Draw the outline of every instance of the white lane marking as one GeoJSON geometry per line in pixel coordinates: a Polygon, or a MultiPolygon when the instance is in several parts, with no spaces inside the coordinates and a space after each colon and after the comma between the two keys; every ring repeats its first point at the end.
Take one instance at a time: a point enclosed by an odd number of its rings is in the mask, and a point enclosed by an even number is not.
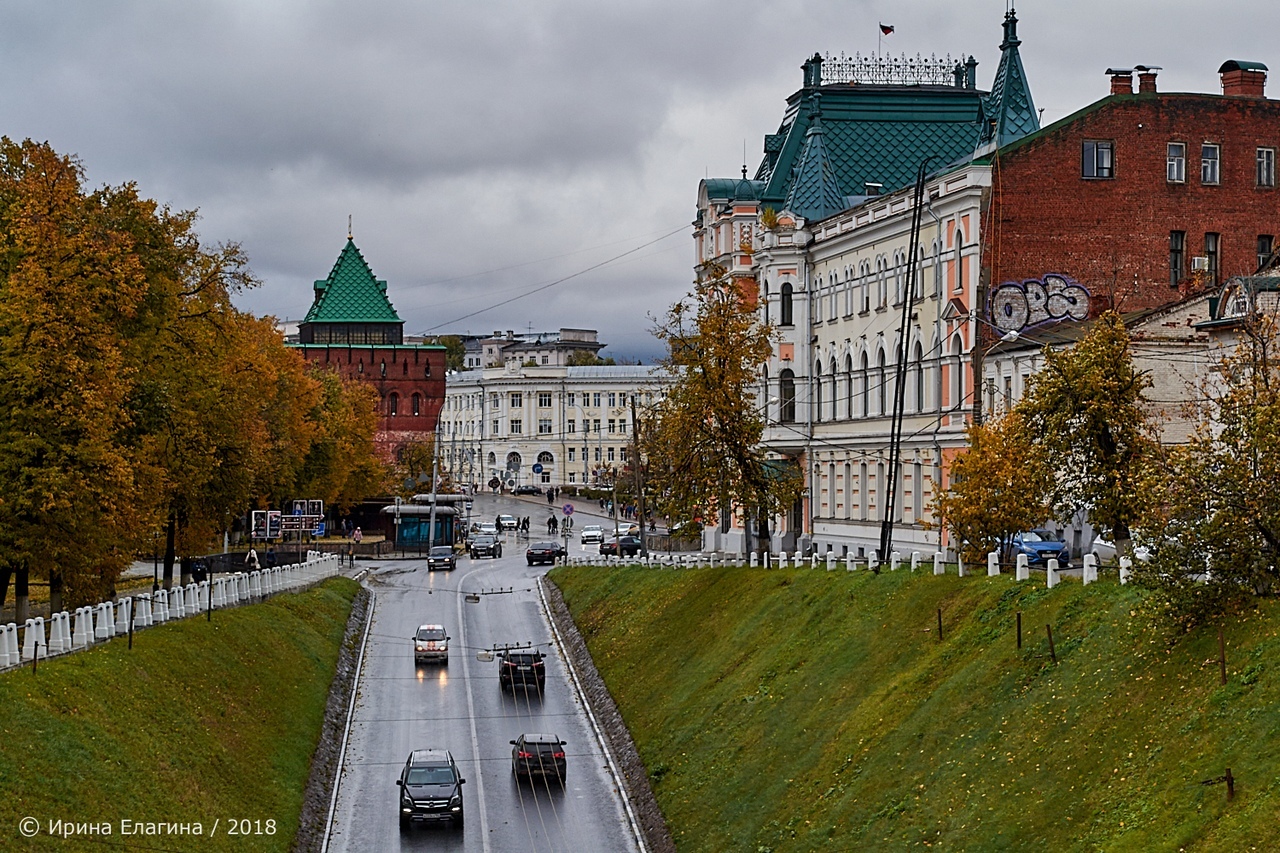
{"type": "Polygon", "coordinates": [[[333,825],[341,780],[345,769],[345,758],[351,727],[359,693],[364,655],[373,620],[377,596],[366,585],[365,589],[369,592],[369,604],[366,616],[366,626],[355,668],[349,703],[349,708],[336,765],[336,772],[321,853],[327,853],[333,829],[333,825]]]}

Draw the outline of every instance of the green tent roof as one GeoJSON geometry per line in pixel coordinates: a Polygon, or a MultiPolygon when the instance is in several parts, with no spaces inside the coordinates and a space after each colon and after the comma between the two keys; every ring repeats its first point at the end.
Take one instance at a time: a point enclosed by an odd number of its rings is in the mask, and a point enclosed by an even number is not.
{"type": "Polygon", "coordinates": [[[328,278],[314,282],[314,302],[302,323],[402,323],[386,294],[387,283],[375,277],[353,240],[349,237],[328,278]]]}

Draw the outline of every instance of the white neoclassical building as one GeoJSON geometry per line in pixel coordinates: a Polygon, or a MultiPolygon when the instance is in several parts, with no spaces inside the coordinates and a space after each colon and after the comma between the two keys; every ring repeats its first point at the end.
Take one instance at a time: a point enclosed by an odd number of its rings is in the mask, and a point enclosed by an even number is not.
{"type": "Polygon", "coordinates": [[[638,365],[546,366],[511,362],[502,366],[451,373],[447,378],[445,404],[440,417],[440,440],[443,464],[458,481],[485,485],[496,479],[509,489],[520,485],[555,486],[591,485],[600,482],[602,472],[616,470],[627,464],[634,423],[631,397],[636,396],[637,411],[661,399],[671,379],[661,367],[638,365]]]}

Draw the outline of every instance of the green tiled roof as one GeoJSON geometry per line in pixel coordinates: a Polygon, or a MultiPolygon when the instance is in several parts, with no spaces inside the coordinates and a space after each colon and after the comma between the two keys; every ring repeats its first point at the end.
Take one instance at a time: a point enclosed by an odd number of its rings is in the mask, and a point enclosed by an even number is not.
{"type": "Polygon", "coordinates": [[[1039,130],[1039,115],[1034,106],[1018,50],[1020,43],[1016,33],[1017,16],[1011,11],[1006,14],[1004,25],[1005,35],[1001,46],[1002,54],[990,95],[983,102],[984,141],[994,140],[997,146],[1002,146],[1039,130]]]}
{"type": "Polygon", "coordinates": [[[315,294],[313,304],[302,323],[402,323],[386,294],[387,283],[376,278],[350,236],[328,277],[314,283],[315,294]]]}
{"type": "Polygon", "coordinates": [[[810,109],[812,116],[806,135],[805,144],[791,180],[787,198],[784,205],[786,209],[808,220],[820,220],[839,212],[847,206],[846,201],[826,153],[823,140],[824,136],[819,103],[820,95],[816,92],[812,95],[810,109]]]}
{"type": "MultiPolygon", "coordinates": [[[[881,184],[885,193],[913,184],[922,159],[929,156],[937,166],[972,156],[979,139],[982,91],[960,87],[924,85],[912,86],[831,84],[819,87],[821,102],[822,146],[836,182],[846,195],[861,195],[867,183],[881,184]]],[[[807,142],[811,119],[801,107],[801,97],[814,90],[803,90],[793,95],[778,134],[786,138],[775,154],[767,151],[755,178],[767,182],[761,197],[764,204],[781,208],[788,196],[807,142]]]]}

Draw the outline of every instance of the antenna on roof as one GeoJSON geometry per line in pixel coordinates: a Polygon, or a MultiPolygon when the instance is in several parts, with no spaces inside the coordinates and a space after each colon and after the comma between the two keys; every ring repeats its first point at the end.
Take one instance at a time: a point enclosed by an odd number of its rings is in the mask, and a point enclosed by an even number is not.
{"type": "Polygon", "coordinates": [[[352,238],[352,216],[353,215],[349,214],[348,219],[348,239],[351,240],[352,238]]]}
{"type": "Polygon", "coordinates": [[[743,156],[742,175],[742,179],[746,181],[747,175],[747,164],[746,160],[747,156],[746,151],[747,143],[744,137],[743,144],[743,156]]]}

